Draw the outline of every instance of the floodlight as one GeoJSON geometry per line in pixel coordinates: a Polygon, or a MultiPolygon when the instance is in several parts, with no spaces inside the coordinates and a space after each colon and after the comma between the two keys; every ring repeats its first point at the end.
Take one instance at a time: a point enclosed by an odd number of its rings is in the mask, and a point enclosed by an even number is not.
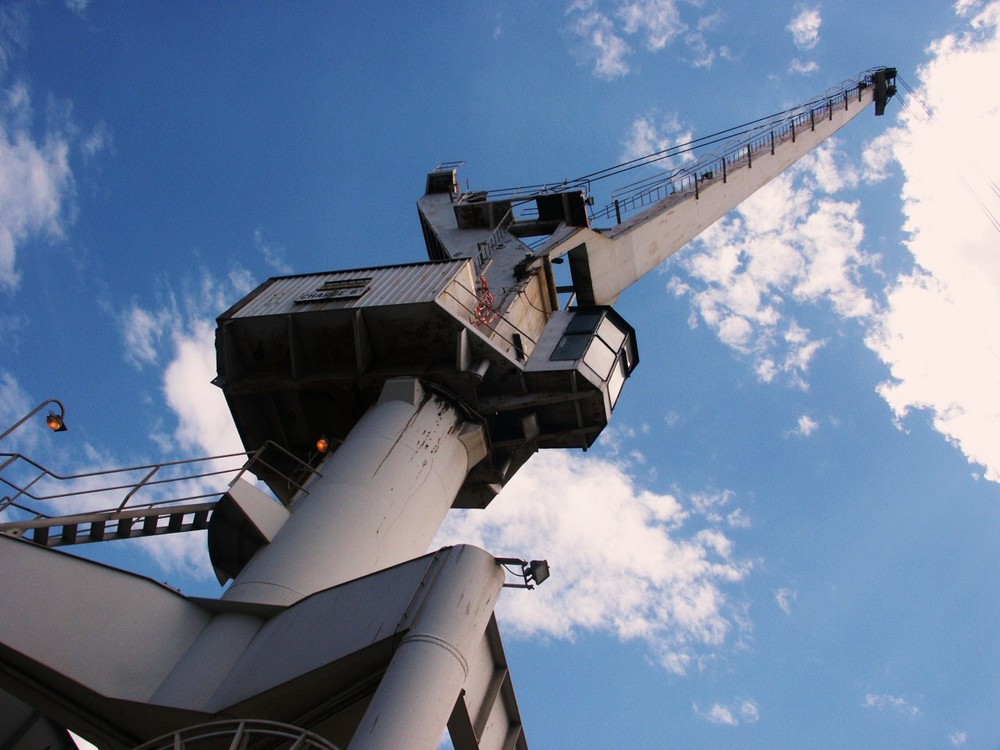
{"type": "Polygon", "coordinates": [[[534,582],[537,586],[543,583],[550,576],[549,568],[547,560],[532,560],[524,569],[524,576],[526,583],[534,582]]]}

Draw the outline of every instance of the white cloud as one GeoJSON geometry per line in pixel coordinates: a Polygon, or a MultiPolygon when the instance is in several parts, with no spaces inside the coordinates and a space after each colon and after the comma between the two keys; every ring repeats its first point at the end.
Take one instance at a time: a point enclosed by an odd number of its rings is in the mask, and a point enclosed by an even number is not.
{"type": "Polygon", "coordinates": [[[890,710],[907,717],[914,718],[921,714],[921,709],[907,701],[905,698],[889,694],[873,694],[869,693],[865,697],[863,704],[866,708],[880,710],[890,710]]]}
{"type": "Polygon", "coordinates": [[[267,265],[273,269],[278,275],[288,275],[292,273],[292,269],[285,259],[285,249],[282,247],[276,247],[265,240],[262,229],[258,228],[253,232],[254,245],[263,258],[267,265]]]}
{"type": "MultiPolygon", "coordinates": [[[[871,163],[891,152],[902,171],[906,244],[915,266],[889,288],[887,304],[868,336],[868,344],[890,368],[891,378],[878,389],[900,421],[915,409],[931,413],[934,427],[963,452],[970,462],[984,466],[986,478],[1000,482],[1000,443],[995,439],[1000,425],[1000,351],[989,337],[993,321],[1000,319],[1000,253],[996,252],[999,236],[994,223],[1000,214],[1000,198],[993,178],[1000,173],[1000,151],[975,145],[992,143],[1000,127],[1000,91],[981,85],[981,71],[1000,67],[1000,2],[986,3],[962,31],[942,37],[930,47],[930,60],[919,72],[919,95],[927,111],[911,97],[895,129],[872,144],[871,163]]],[[[885,174],[885,169],[868,168],[866,175],[876,180],[885,174]]],[[[972,4],[965,3],[959,9],[971,12],[972,4]]]]}
{"type": "MultiPolygon", "coordinates": [[[[126,359],[139,367],[154,367],[162,372],[161,386],[167,405],[177,419],[173,425],[155,425],[150,438],[166,452],[190,456],[218,456],[242,451],[242,446],[221,390],[210,383],[216,375],[214,335],[214,316],[252,288],[252,283],[245,271],[234,271],[222,282],[206,274],[196,281],[188,283],[178,292],[171,290],[156,307],[145,308],[135,304],[120,317],[126,359]]],[[[177,534],[135,543],[165,571],[203,579],[211,575],[202,534],[177,534]]],[[[228,470],[243,462],[238,459],[226,459],[203,464],[205,470],[228,470]]],[[[216,487],[202,483],[189,494],[215,491],[216,487]]]]}
{"type": "Polygon", "coordinates": [[[507,632],[517,635],[538,634],[570,640],[580,632],[596,632],[647,643],[655,659],[669,670],[680,674],[705,655],[723,649],[736,620],[724,589],[744,579],[751,566],[734,555],[733,543],[710,518],[729,500],[729,494],[696,496],[688,501],[639,489],[617,463],[563,451],[539,453],[512,479],[501,498],[484,511],[452,512],[434,545],[463,542],[477,544],[498,555],[548,559],[553,573],[550,580],[533,592],[513,592],[503,597],[498,611],[507,632]]]}
{"type": "Polygon", "coordinates": [[[642,33],[645,37],[647,48],[654,51],[664,48],[687,27],[681,21],[679,11],[674,0],[632,0],[634,1],[621,3],[617,13],[622,22],[625,31],[629,34],[642,33]]]}
{"type": "Polygon", "coordinates": [[[801,415],[797,421],[797,427],[792,433],[801,437],[807,437],[814,433],[819,427],[819,423],[808,415],[801,415]]]}
{"type": "Polygon", "coordinates": [[[609,80],[625,76],[631,69],[625,58],[632,51],[623,37],[616,33],[615,25],[611,18],[594,8],[593,0],[579,0],[571,5],[567,12],[578,14],[571,25],[572,31],[584,41],[584,56],[592,62],[594,75],[609,80]]]}
{"type": "Polygon", "coordinates": [[[812,60],[802,60],[798,58],[794,58],[789,65],[789,72],[797,74],[806,75],[814,73],[819,70],[819,66],[817,62],[812,60]]]}
{"type": "Polygon", "coordinates": [[[24,84],[18,84],[0,93],[0,288],[13,289],[19,284],[19,276],[16,266],[16,256],[24,242],[37,237],[55,239],[63,238],[67,203],[71,199],[74,183],[69,161],[69,141],[61,132],[50,132],[40,141],[36,141],[30,130],[32,117],[29,91],[24,84]]]}
{"type": "Polygon", "coordinates": [[[636,117],[633,121],[631,127],[623,142],[623,150],[621,156],[623,162],[630,161],[665,151],[681,148],[680,152],[656,162],[655,169],[665,172],[670,172],[697,159],[691,151],[684,152],[682,148],[694,139],[692,131],[683,124],[675,114],[660,117],[658,121],[652,115],[636,117]]]}
{"type": "Polygon", "coordinates": [[[101,122],[92,128],[91,132],[82,138],[80,146],[85,159],[91,159],[99,153],[111,147],[113,140],[110,130],[106,123],[101,122]]]}
{"type": "Polygon", "coordinates": [[[9,68],[12,58],[26,47],[28,38],[28,16],[26,4],[16,3],[0,3],[0,81],[5,76],[9,68]]]}
{"type": "Polygon", "coordinates": [[[135,304],[120,317],[126,359],[140,367],[154,365],[163,371],[162,388],[168,405],[178,419],[171,435],[154,436],[160,444],[171,444],[189,453],[211,455],[240,451],[241,445],[221,391],[210,382],[216,375],[214,332],[214,316],[252,289],[252,283],[245,271],[235,271],[223,282],[206,274],[177,293],[171,290],[156,308],[146,308],[135,304]]]}
{"type": "Polygon", "coordinates": [[[791,32],[795,46],[802,50],[811,50],[819,43],[819,34],[822,22],[819,6],[816,7],[805,7],[791,20],[786,28],[791,32]]]}
{"type": "Polygon", "coordinates": [[[992,481],[1000,481],[1000,444],[995,439],[1000,423],[1000,349],[983,339],[984,321],[1000,320],[1000,255],[995,250],[1000,230],[1000,190],[993,176],[1000,174],[1000,151],[974,146],[991,142],[1000,127],[1000,92],[979,85],[981,71],[1000,66],[1000,2],[960,5],[968,20],[964,30],[944,36],[931,46],[929,62],[919,71],[919,101],[912,96],[896,127],[871,141],[858,168],[851,166],[828,143],[760,191],[706,232],[677,260],[684,273],[671,279],[667,290],[692,300],[692,326],[703,322],[725,343],[746,358],[761,381],[781,380],[805,388],[810,363],[825,341],[796,320],[794,304],[823,304],[841,319],[856,320],[866,330],[866,343],[888,365],[891,377],[877,389],[901,423],[913,410],[926,410],[936,428],[992,481]],[[875,282],[878,258],[866,252],[858,202],[839,199],[838,194],[861,183],[885,180],[893,160],[901,171],[905,246],[913,256],[913,267],[883,290],[867,291],[865,284],[875,282]]]}
{"type": "Polygon", "coordinates": [[[214,321],[200,319],[190,322],[186,328],[175,332],[172,337],[173,357],[166,369],[163,378],[163,389],[169,406],[179,419],[173,436],[184,451],[206,455],[235,452],[243,449],[221,390],[210,383],[216,375],[216,356],[214,342],[214,321]]]}
{"type": "Polygon", "coordinates": [[[155,310],[149,310],[135,305],[121,315],[121,324],[126,346],[125,359],[138,367],[147,364],[153,364],[158,359],[161,342],[170,329],[180,323],[179,314],[173,305],[155,310]]]}
{"type": "Polygon", "coordinates": [[[703,322],[726,344],[748,358],[762,383],[780,378],[805,389],[809,363],[824,343],[796,321],[790,309],[795,303],[824,304],[844,318],[865,319],[876,310],[860,276],[874,261],[862,250],[864,231],[858,219],[858,203],[838,200],[833,193],[858,183],[857,171],[837,164],[835,145],[828,142],[749,198],[731,214],[705,231],[678,259],[685,276],[672,278],[667,288],[677,296],[689,296],[693,306],[692,325],[703,322]]]}
{"type": "Polygon", "coordinates": [[[759,722],[759,708],[754,700],[745,700],[737,704],[725,705],[716,703],[706,710],[701,710],[696,702],[693,706],[693,710],[696,715],[710,723],[731,726],[736,726],[742,723],[751,724],[759,722]]]}
{"type": "Polygon", "coordinates": [[[706,711],[700,711],[696,703],[694,709],[697,715],[714,724],[720,724],[733,726],[738,724],[737,720],[730,709],[719,704],[714,704],[706,711]]]}
{"type": "MultiPolygon", "coordinates": [[[[6,430],[20,420],[35,407],[26,391],[22,388],[13,374],[5,370],[0,370],[0,430],[6,430]]],[[[31,445],[35,442],[32,430],[23,426],[4,439],[3,451],[14,451],[18,443],[22,445],[31,445]]]]}
{"type": "Polygon", "coordinates": [[[775,593],[775,600],[781,610],[786,614],[791,614],[791,603],[797,599],[797,592],[787,588],[780,588],[775,593]]]}
{"type": "Polygon", "coordinates": [[[207,543],[207,531],[190,531],[183,533],[179,533],[137,538],[133,541],[119,541],[115,544],[133,544],[152,559],[161,569],[166,574],[197,581],[206,581],[215,580],[207,543]]]}
{"type": "Polygon", "coordinates": [[[745,700],[740,705],[740,715],[745,723],[756,723],[759,719],[759,709],[755,701],[749,700],[745,700]]]}
{"type": "MultiPolygon", "coordinates": [[[[680,38],[690,53],[689,63],[694,67],[710,67],[717,58],[731,59],[731,54],[725,46],[714,50],[705,36],[719,24],[721,12],[710,13],[697,19],[692,26],[682,18],[678,0],[576,0],[568,6],[567,13],[571,17],[570,30],[583,43],[580,51],[584,60],[591,65],[595,76],[610,80],[627,75],[633,69],[630,60],[637,53],[630,40],[638,43],[650,53],[660,52],[680,38]]],[[[693,3],[697,8],[701,3],[693,3]]]]}
{"type": "Polygon", "coordinates": [[[949,736],[949,742],[955,747],[959,747],[965,744],[968,739],[968,734],[963,731],[954,731],[949,736]]]}

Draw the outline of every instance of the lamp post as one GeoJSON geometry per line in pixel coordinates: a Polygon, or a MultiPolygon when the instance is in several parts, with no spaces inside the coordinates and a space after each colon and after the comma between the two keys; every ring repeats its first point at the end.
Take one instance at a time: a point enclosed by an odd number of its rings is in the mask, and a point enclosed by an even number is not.
{"type": "Polygon", "coordinates": [[[58,407],[59,413],[57,414],[50,410],[48,415],[45,420],[48,427],[56,432],[66,431],[67,427],[64,420],[65,408],[61,401],[57,399],[49,399],[44,401],[0,435],[0,440],[5,438],[25,422],[40,411],[49,404],[54,404],[58,407]]]}

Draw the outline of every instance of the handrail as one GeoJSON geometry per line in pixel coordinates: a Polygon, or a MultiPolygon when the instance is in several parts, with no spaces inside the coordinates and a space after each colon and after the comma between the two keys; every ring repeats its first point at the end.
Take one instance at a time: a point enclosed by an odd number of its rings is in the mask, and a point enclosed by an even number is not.
{"type": "Polygon", "coordinates": [[[169,499],[132,502],[142,489],[169,485],[174,486],[225,475],[234,475],[230,485],[253,468],[263,468],[277,475],[298,492],[308,493],[303,484],[279,472],[263,457],[267,451],[275,449],[298,464],[300,470],[310,474],[319,474],[312,466],[272,441],[267,441],[254,452],[232,453],[120,468],[94,471],[62,476],[20,453],[0,453],[0,482],[15,491],[12,496],[0,497],[0,513],[11,507],[34,514],[39,518],[56,518],[23,501],[19,502],[20,498],[27,498],[35,504],[127,490],[124,499],[115,506],[92,511],[88,513],[107,513],[120,512],[127,507],[133,509],[152,509],[167,505],[177,505],[220,495],[219,491],[171,496],[169,499]],[[161,470],[235,458],[241,456],[246,459],[237,466],[153,479],[161,470]],[[111,477],[145,470],[142,479],[73,489],[72,484],[101,477],[111,477]],[[19,462],[33,469],[37,474],[27,482],[17,482],[1,474],[8,470],[16,470],[19,462]],[[67,484],[72,489],[45,494],[29,491],[43,479],[67,484]]]}
{"type": "MultiPolygon", "coordinates": [[[[767,151],[773,154],[776,146],[796,139],[796,134],[806,127],[814,129],[818,117],[832,117],[834,109],[848,108],[852,100],[861,101],[862,92],[873,85],[872,71],[868,71],[856,79],[837,87],[789,114],[766,122],[753,128],[738,139],[730,139],[723,145],[721,156],[717,153],[708,154],[690,164],[666,174],[654,175],[629,184],[612,193],[612,202],[590,214],[591,222],[613,219],[620,224],[623,217],[675,195],[678,200],[698,195],[701,182],[721,178],[725,180],[734,169],[751,165],[754,156],[767,151]]],[[[703,145],[714,145],[715,140],[703,145]]]]}

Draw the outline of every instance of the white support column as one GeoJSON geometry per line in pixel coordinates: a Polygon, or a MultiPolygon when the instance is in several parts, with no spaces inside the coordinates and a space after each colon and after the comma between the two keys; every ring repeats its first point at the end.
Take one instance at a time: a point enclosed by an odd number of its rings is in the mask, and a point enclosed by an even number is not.
{"type": "Polygon", "coordinates": [[[476,547],[459,546],[450,549],[435,561],[440,567],[418,607],[412,622],[382,679],[347,750],[436,750],[468,674],[474,647],[482,638],[503,585],[503,572],[492,555],[476,547]]]}
{"type": "Polygon", "coordinates": [[[486,447],[482,426],[467,423],[454,405],[424,390],[415,377],[388,380],[377,403],[365,414],[338,449],[318,467],[319,474],[307,486],[308,494],[297,499],[291,508],[291,515],[270,544],[258,550],[224,595],[224,599],[286,605],[318,591],[405,561],[425,553],[470,469],[485,455],[486,447]]]}

